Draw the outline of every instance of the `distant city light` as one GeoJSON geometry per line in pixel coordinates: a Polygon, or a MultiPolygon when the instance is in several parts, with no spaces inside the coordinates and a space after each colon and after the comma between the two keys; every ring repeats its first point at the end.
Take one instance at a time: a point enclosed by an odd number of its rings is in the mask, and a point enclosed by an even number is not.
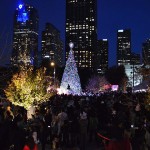
{"type": "Polygon", "coordinates": [[[23,5],[21,3],[19,6],[19,9],[22,9],[23,5]]]}
{"type": "Polygon", "coordinates": [[[125,30],[118,30],[118,32],[123,32],[125,30]]]}
{"type": "Polygon", "coordinates": [[[43,57],[47,58],[51,58],[50,57],[49,55],[47,55],[43,57]]]}
{"type": "Polygon", "coordinates": [[[74,46],[75,45],[71,42],[69,43],[69,47],[72,49],[74,46]]]}
{"type": "Polygon", "coordinates": [[[107,39],[103,39],[103,41],[107,41],[107,39]]]}
{"type": "Polygon", "coordinates": [[[112,85],[111,89],[112,87],[112,91],[117,91],[119,87],[118,85],[112,85]]]}

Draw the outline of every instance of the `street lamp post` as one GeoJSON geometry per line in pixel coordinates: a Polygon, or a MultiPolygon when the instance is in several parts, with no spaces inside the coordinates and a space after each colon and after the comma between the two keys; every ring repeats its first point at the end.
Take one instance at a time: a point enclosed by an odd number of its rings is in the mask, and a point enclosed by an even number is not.
{"type": "Polygon", "coordinates": [[[54,68],[53,72],[54,84],[55,86],[55,72],[56,74],[55,67],[55,63],[53,62],[51,62],[51,66],[54,68]]]}
{"type": "Polygon", "coordinates": [[[134,88],[134,74],[135,70],[133,69],[135,69],[134,62],[131,68],[132,70],[131,74],[132,72],[132,88],[134,88]]]}
{"type": "Polygon", "coordinates": [[[132,91],[134,91],[134,87],[135,77],[135,69],[138,67],[135,67],[134,61],[131,68],[132,70],[131,74],[132,72],[132,91]]]}

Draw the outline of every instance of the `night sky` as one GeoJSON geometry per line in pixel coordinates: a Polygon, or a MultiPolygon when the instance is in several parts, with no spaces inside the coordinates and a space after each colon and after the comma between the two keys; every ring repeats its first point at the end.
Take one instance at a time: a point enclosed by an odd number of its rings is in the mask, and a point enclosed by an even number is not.
{"type": "MultiPolygon", "coordinates": [[[[100,39],[104,38],[109,40],[109,66],[115,65],[116,61],[116,49],[117,29],[131,29],[132,45],[132,51],[140,53],[142,48],[142,43],[148,38],[150,38],[150,0],[98,0],[97,9],[98,13],[97,20],[97,26],[98,38],[100,39]]],[[[25,2],[33,6],[38,9],[39,15],[39,33],[41,36],[41,31],[44,29],[46,21],[52,23],[55,27],[59,29],[61,33],[61,39],[65,42],[65,0],[25,0],[25,2]]],[[[19,0],[0,0],[0,57],[0,64],[7,63],[10,55],[11,49],[12,36],[13,26],[13,16],[15,8],[23,1],[19,0]]],[[[40,38],[39,36],[39,40],[41,40],[40,38]]],[[[40,44],[39,47],[40,50],[40,44]]]]}

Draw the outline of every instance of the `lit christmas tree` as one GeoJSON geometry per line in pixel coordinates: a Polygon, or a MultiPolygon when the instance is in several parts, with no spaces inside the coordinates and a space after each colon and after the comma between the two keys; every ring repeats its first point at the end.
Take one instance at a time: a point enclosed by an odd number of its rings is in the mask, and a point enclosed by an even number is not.
{"type": "Polygon", "coordinates": [[[70,43],[69,46],[70,46],[70,50],[69,54],[68,59],[66,62],[66,64],[62,79],[61,84],[59,91],[60,93],[71,94],[76,95],[80,95],[82,91],[81,86],[80,79],[78,73],[76,64],[74,58],[74,54],[72,49],[74,45],[72,44],[74,43],[70,43]]]}

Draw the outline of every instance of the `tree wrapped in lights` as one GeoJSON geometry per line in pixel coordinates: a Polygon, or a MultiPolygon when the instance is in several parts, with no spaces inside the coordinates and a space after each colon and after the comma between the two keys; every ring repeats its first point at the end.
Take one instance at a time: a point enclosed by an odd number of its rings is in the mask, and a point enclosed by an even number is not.
{"type": "Polygon", "coordinates": [[[42,68],[35,71],[33,68],[27,68],[29,69],[22,70],[18,73],[14,74],[11,81],[8,85],[8,86],[5,90],[5,92],[7,99],[11,101],[14,105],[18,105],[23,107],[28,110],[29,108],[35,104],[41,103],[42,102],[50,98],[54,93],[51,93],[47,92],[47,87],[48,87],[50,83],[45,79],[45,69],[42,68]]]}
{"type": "Polygon", "coordinates": [[[70,50],[69,54],[68,59],[66,62],[66,64],[62,79],[60,89],[61,93],[66,93],[75,95],[77,95],[75,94],[80,95],[82,91],[81,86],[80,79],[78,73],[76,64],[74,58],[74,54],[72,49],[73,47],[73,43],[70,43],[69,46],[70,46],[70,50]]]}
{"type": "Polygon", "coordinates": [[[90,92],[97,93],[101,91],[105,91],[106,90],[105,87],[106,85],[110,85],[110,84],[106,79],[104,76],[97,76],[95,75],[90,78],[86,87],[86,90],[90,92]]]}

